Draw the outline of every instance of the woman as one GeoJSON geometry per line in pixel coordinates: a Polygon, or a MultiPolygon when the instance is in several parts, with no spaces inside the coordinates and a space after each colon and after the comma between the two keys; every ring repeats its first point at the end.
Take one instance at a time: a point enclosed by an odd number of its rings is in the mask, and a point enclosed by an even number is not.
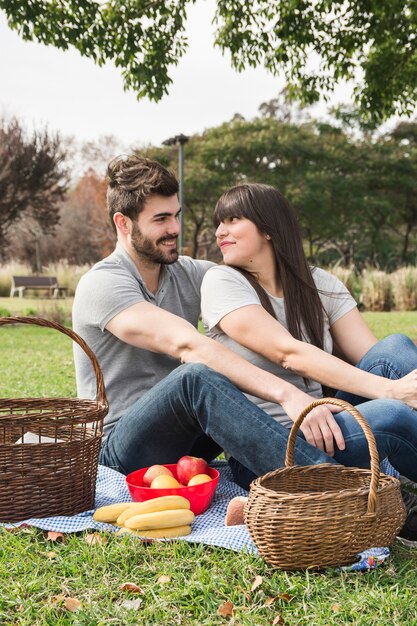
{"type": "MultiPolygon", "coordinates": [[[[379,342],[363,320],[350,293],[338,279],[321,269],[309,267],[303,250],[301,234],[294,214],[289,204],[279,191],[269,185],[241,184],[221,195],[215,210],[216,238],[223,255],[224,265],[211,268],[206,274],[202,286],[202,314],[206,333],[238,352],[257,365],[285,379],[314,398],[329,394],[328,387],[337,390],[336,396],[356,405],[373,428],[381,459],[387,458],[402,476],[417,482],[417,389],[417,347],[404,335],[393,335],[379,342]]],[[[362,430],[350,414],[331,405],[325,405],[310,412],[300,429],[308,442],[324,450],[342,464],[369,468],[369,451],[362,430]]],[[[288,416],[281,407],[252,397],[253,401],[289,428],[303,407],[288,416]]],[[[238,482],[247,484],[252,477],[232,460],[231,464],[238,482]]]]}

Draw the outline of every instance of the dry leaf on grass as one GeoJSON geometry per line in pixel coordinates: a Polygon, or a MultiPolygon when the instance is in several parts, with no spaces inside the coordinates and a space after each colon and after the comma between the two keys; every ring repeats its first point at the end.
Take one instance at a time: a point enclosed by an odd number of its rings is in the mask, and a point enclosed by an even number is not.
{"type": "Polygon", "coordinates": [[[167,583],[171,581],[171,577],[167,575],[161,575],[157,580],[157,582],[162,583],[167,583]]]}
{"type": "Polygon", "coordinates": [[[15,609],[15,611],[19,613],[24,611],[24,606],[25,605],[22,604],[18,605],[15,609]]]}
{"type": "Polygon", "coordinates": [[[284,621],[281,614],[277,614],[272,623],[272,626],[284,626],[284,621]]]}
{"type": "Polygon", "coordinates": [[[265,600],[265,604],[266,606],[270,606],[275,602],[277,598],[275,597],[267,597],[265,600]]]}
{"type": "Polygon", "coordinates": [[[262,584],[263,580],[262,576],[258,575],[257,575],[252,585],[251,590],[252,592],[256,589],[262,584]]]}
{"type": "Polygon", "coordinates": [[[48,604],[52,605],[53,606],[62,603],[66,598],[66,596],[62,595],[55,595],[53,596],[52,596],[48,604]]]}
{"type": "Polygon", "coordinates": [[[53,541],[57,541],[59,540],[64,541],[64,535],[62,532],[48,531],[47,536],[47,540],[53,541]]]}
{"type": "Polygon", "coordinates": [[[290,602],[291,598],[291,596],[287,593],[282,593],[284,594],[280,594],[278,597],[286,602],[290,602]]]}
{"type": "Polygon", "coordinates": [[[340,603],[334,603],[331,608],[332,611],[335,612],[339,612],[341,608],[341,607],[340,603]]]}
{"type": "Polygon", "coordinates": [[[139,609],[142,603],[142,599],[138,598],[136,599],[129,600],[125,600],[119,605],[124,608],[131,609],[135,609],[135,610],[139,609]]]}
{"type": "Polygon", "coordinates": [[[134,593],[138,593],[142,594],[145,592],[138,585],[132,582],[125,582],[120,586],[120,590],[123,591],[134,593]]]}
{"type": "Polygon", "coordinates": [[[64,606],[67,610],[71,612],[75,612],[81,608],[81,603],[77,598],[71,597],[66,597],[64,601],[64,606]]]}
{"type": "Polygon", "coordinates": [[[53,551],[49,551],[47,554],[47,557],[51,560],[53,560],[55,557],[56,559],[57,553],[53,551]]]}
{"type": "Polygon", "coordinates": [[[225,601],[223,604],[218,607],[217,614],[220,616],[224,617],[231,616],[233,615],[234,605],[233,603],[229,601],[225,601]]]}
{"type": "Polygon", "coordinates": [[[108,543],[108,539],[104,536],[98,532],[96,532],[92,534],[90,533],[86,534],[84,538],[85,542],[90,545],[100,544],[105,545],[108,543]]]}

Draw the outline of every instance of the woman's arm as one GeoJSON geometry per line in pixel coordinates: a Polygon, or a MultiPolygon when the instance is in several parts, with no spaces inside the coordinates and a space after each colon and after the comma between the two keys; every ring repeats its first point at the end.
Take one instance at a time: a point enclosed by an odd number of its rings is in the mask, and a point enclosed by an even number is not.
{"type": "MultiPolygon", "coordinates": [[[[417,370],[398,381],[383,378],[361,370],[332,355],[310,344],[294,339],[287,330],[260,305],[248,305],[232,311],[223,317],[218,323],[222,331],[237,342],[249,349],[260,354],[287,369],[291,370],[304,377],[310,378],[330,387],[353,393],[370,399],[383,398],[393,398],[401,400],[417,409],[417,370]]],[[[370,332],[366,334],[361,323],[358,331],[359,339],[357,343],[351,335],[352,347],[349,346],[349,337],[341,340],[343,323],[342,318],[350,315],[348,313],[335,323],[337,342],[348,358],[360,357],[377,341],[370,332]],[[364,341],[364,347],[359,346],[361,337],[364,341]]],[[[353,327],[352,334],[356,331],[353,327]]]]}
{"type": "Polygon", "coordinates": [[[375,345],[378,341],[364,320],[356,307],[344,315],[333,324],[330,329],[332,337],[337,347],[344,359],[351,364],[356,365],[369,349],[375,345]]]}

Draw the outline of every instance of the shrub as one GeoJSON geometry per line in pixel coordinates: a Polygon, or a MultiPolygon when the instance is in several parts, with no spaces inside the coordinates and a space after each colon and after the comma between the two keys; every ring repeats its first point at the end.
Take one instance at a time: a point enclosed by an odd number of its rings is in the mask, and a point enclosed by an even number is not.
{"type": "Polygon", "coordinates": [[[29,267],[21,263],[11,262],[6,264],[0,265],[0,297],[7,297],[10,295],[11,285],[11,280],[13,275],[28,275],[32,273],[29,267]]]}
{"type": "Polygon", "coordinates": [[[353,267],[343,267],[339,265],[336,265],[329,268],[329,272],[336,276],[348,289],[357,302],[359,302],[361,298],[361,283],[360,276],[358,275],[353,267]]]}
{"type": "Polygon", "coordinates": [[[404,311],[413,310],[417,310],[417,268],[409,266],[401,268],[394,272],[390,276],[391,282],[395,305],[396,309],[404,311]]]}
{"type": "Polygon", "coordinates": [[[361,283],[362,287],[362,293],[361,300],[366,310],[371,311],[387,311],[391,310],[393,302],[392,287],[389,275],[382,271],[371,269],[364,269],[362,273],[362,279],[361,283]]]}
{"type": "Polygon", "coordinates": [[[8,309],[1,307],[0,308],[0,317],[11,317],[11,313],[8,309]]]}
{"type": "Polygon", "coordinates": [[[62,260],[57,263],[50,263],[45,269],[45,273],[47,274],[56,276],[60,286],[67,288],[69,296],[73,296],[77,285],[82,275],[86,273],[90,268],[91,266],[86,264],[81,266],[70,265],[66,260],[62,260]]]}

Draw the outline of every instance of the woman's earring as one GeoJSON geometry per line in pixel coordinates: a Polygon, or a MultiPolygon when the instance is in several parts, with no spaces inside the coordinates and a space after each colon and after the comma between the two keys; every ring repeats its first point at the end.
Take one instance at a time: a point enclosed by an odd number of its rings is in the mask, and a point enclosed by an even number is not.
{"type": "Polygon", "coordinates": [[[271,237],[268,233],[266,236],[267,241],[268,240],[272,239],[271,238],[271,237]]]}

